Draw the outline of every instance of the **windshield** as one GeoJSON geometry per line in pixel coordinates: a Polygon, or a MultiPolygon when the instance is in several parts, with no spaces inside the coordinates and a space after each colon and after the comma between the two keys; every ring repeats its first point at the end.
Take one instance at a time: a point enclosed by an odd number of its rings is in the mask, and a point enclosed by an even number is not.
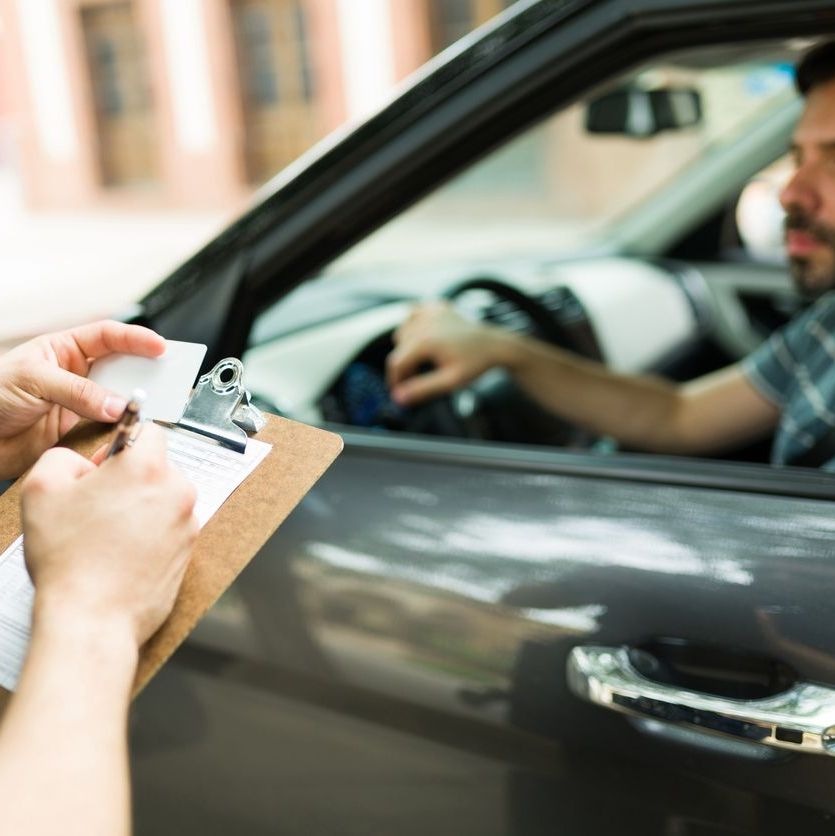
{"type": "Polygon", "coordinates": [[[676,186],[676,182],[707,158],[737,143],[755,125],[795,101],[791,65],[757,60],[727,66],[694,68],[672,61],[639,70],[619,79],[607,89],[628,85],[649,89],[674,86],[692,88],[700,94],[702,117],[697,125],[640,138],[586,132],[586,101],[574,104],[530,129],[413,206],[331,265],[326,274],[382,268],[542,256],[561,256],[590,251],[619,221],[637,212],[652,196],[676,186]]]}

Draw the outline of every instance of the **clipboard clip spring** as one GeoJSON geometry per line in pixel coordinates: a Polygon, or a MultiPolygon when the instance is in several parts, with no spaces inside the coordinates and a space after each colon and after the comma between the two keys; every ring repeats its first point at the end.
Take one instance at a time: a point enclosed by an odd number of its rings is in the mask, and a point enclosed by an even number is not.
{"type": "Polygon", "coordinates": [[[219,361],[213,369],[200,377],[181,418],[176,426],[211,438],[219,443],[240,453],[245,452],[248,433],[257,433],[267,424],[262,414],[251,402],[251,395],[243,386],[243,365],[239,359],[231,357],[219,361]]]}

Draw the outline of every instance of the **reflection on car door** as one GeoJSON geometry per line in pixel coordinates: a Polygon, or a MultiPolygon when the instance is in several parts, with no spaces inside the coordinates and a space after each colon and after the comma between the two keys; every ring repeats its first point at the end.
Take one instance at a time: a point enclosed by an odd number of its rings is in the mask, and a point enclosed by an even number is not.
{"type": "Polygon", "coordinates": [[[515,453],[501,462],[430,446],[426,455],[349,437],[347,451],[138,703],[136,730],[137,808],[146,819],[140,832],[152,832],[160,782],[173,797],[201,800],[195,815],[203,833],[218,832],[224,815],[247,817],[256,833],[283,821],[282,832],[546,833],[635,833],[780,832],[790,820],[805,833],[823,832],[832,811],[833,762],[827,757],[793,756],[755,744],[727,745],[714,735],[676,735],[662,723],[641,724],[579,701],[566,686],[566,656],[579,644],[645,647],[654,641],[672,639],[778,661],[806,679],[835,685],[827,591],[835,579],[825,544],[833,526],[829,501],[564,474],[541,454],[515,453]]]}

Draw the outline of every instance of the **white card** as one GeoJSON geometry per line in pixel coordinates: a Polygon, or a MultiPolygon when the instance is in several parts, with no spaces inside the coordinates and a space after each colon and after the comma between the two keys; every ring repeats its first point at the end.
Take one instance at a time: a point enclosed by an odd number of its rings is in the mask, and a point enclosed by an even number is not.
{"type": "Polygon", "coordinates": [[[180,341],[166,340],[166,352],[159,358],[148,358],[122,354],[109,355],[94,362],[88,377],[98,384],[127,399],[139,388],[145,391],[146,399],[142,406],[141,414],[143,419],[177,422],[181,417],[207,349],[205,345],[180,341]]]}

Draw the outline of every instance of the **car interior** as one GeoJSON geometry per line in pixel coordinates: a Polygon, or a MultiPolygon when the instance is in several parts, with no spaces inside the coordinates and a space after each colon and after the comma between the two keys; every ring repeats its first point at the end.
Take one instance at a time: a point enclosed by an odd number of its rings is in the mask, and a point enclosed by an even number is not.
{"type": "MultiPolygon", "coordinates": [[[[607,82],[480,159],[391,220],[256,318],[245,359],[248,386],[260,403],[300,420],[384,433],[404,432],[492,442],[536,444],[610,454],[618,446],[548,414],[520,392],[505,373],[494,369],[463,390],[412,409],[402,409],[391,401],[384,377],[394,331],[417,302],[445,297],[470,317],[534,336],[626,373],[650,373],[685,381],[740,360],[805,305],[792,287],[783,259],[779,188],[792,169],[786,153],[801,104],[794,89],[793,64],[812,41],[702,47],[657,58],[607,82]]],[[[767,463],[771,440],[723,454],[726,458],[767,463]]]]}

